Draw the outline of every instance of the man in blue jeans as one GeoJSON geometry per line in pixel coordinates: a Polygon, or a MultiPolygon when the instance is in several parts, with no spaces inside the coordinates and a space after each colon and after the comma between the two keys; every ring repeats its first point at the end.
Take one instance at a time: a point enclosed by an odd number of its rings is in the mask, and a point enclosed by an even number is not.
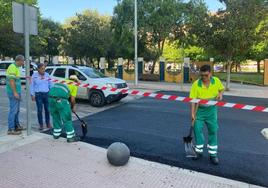
{"type": "Polygon", "coordinates": [[[38,68],[38,72],[34,73],[32,76],[31,86],[30,89],[31,93],[32,101],[36,101],[37,111],[38,120],[39,124],[39,130],[42,131],[44,126],[43,125],[43,108],[44,106],[45,114],[45,120],[47,128],[51,128],[50,121],[49,109],[48,100],[48,93],[52,85],[52,82],[48,79],[50,78],[48,73],[45,72],[45,65],[43,64],[39,64],[37,68],[38,68]]]}
{"type": "Polygon", "coordinates": [[[10,109],[8,119],[8,135],[19,135],[24,128],[20,126],[19,119],[20,104],[21,98],[21,84],[20,73],[20,69],[24,64],[24,56],[20,55],[17,55],[15,59],[15,63],[12,64],[8,67],[6,75],[7,79],[6,90],[7,88],[7,93],[9,100],[9,105],[10,109]]]}

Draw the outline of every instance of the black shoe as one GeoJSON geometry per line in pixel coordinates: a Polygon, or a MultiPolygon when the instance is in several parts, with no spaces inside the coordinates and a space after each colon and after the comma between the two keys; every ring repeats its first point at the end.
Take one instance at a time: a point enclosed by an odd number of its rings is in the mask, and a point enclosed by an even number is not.
{"type": "Polygon", "coordinates": [[[19,135],[23,133],[21,131],[13,130],[9,129],[7,133],[9,135],[19,135]]]}
{"type": "Polygon", "coordinates": [[[43,131],[44,127],[43,129],[43,126],[39,126],[39,130],[38,128],[39,131],[43,131]]]}
{"type": "Polygon", "coordinates": [[[191,158],[194,160],[198,160],[202,158],[203,156],[203,154],[201,153],[196,153],[196,157],[191,158]]]}
{"type": "Polygon", "coordinates": [[[59,136],[55,136],[53,135],[54,140],[55,139],[59,139],[61,137],[59,136]]]}
{"type": "Polygon", "coordinates": [[[215,165],[218,165],[219,164],[219,160],[217,156],[210,156],[210,162],[215,165]]]}
{"type": "Polygon", "coordinates": [[[18,124],[15,128],[16,131],[22,131],[27,129],[19,125],[18,124]]]}
{"type": "Polygon", "coordinates": [[[69,143],[76,142],[80,141],[80,137],[79,136],[75,136],[72,138],[68,138],[67,141],[69,143]]]}

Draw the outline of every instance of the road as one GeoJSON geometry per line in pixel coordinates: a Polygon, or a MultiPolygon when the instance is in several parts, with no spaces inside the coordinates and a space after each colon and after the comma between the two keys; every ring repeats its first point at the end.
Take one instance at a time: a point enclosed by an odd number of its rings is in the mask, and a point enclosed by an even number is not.
{"type": "MultiPolygon", "coordinates": [[[[195,161],[185,158],[182,137],[186,135],[190,125],[189,104],[146,98],[142,98],[138,100],[134,100],[117,107],[89,116],[83,119],[89,124],[89,132],[85,141],[103,147],[108,147],[112,142],[119,141],[126,143],[129,147],[133,156],[188,169],[202,172],[219,176],[268,187],[268,141],[261,136],[260,132],[263,128],[268,127],[268,114],[264,113],[252,112],[226,108],[219,108],[219,150],[220,166],[214,166],[209,164],[207,155],[201,161],[195,161]]],[[[268,106],[268,100],[242,97],[228,97],[224,97],[224,101],[233,102],[237,102],[247,104],[268,106]]],[[[168,94],[182,95],[186,96],[188,93],[166,92],[168,94]]],[[[76,129],[80,132],[79,122],[75,121],[76,129]]]]}
{"type": "MultiPolygon", "coordinates": [[[[127,102],[135,99],[140,97],[133,96],[129,96],[121,101],[120,102],[111,104],[101,108],[97,108],[90,106],[87,100],[77,100],[77,104],[76,106],[78,115],[81,117],[89,116],[96,113],[121,105],[127,102]]],[[[6,134],[8,128],[7,127],[7,120],[9,108],[9,102],[7,97],[6,92],[5,86],[0,86],[0,109],[1,113],[0,120],[0,136],[6,134]]],[[[22,94],[22,99],[20,111],[20,122],[22,126],[26,127],[26,101],[25,86],[21,86],[23,87],[22,94]]],[[[39,127],[37,119],[36,106],[35,102],[31,102],[31,117],[32,131],[38,131],[38,127],[39,127]]],[[[73,120],[76,120],[76,118],[73,114],[73,120]]]]}
{"type": "MultiPolygon", "coordinates": [[[[226,108],[219,108],[219,122],[220,126],[219,135],[219,155],[221,164],[217,166],[210,165],[206,155],[201,161],[194,161],[185,158],[182,137],[188,133],[188,129],[190,125],[189,104],[178,102],[162,100],[157,100],[149,98],[137,98],[132,96],[125,99],[122,102],[109,105],[103,108],[94,108],[89,106],[86,101],[79,101],[77,107],[77,111],[89,125],[89,131],[85,141],[105,148],[115,141],[120,141],[126,143],[129,147],[131,151],[131,155],[145,159],[197,171],[259,185],[268,187],[268,141],[261,136],[260,131],[264,128],[268,127],[268,117],[267,113],[252,112],[226,108]]],[[[0,90],[1,126],[0,134],[6,134],[7,124],[8,101],[6,97],[4,86],[0,86],[0,90]]],[[[268,106],[268,99],[263,99],[225,96],[224,101],[242,103],[256,105],[268,106]]],[[[35,104],[32,102],[32,120],[35,131],[37,126],[35,104]]],[[[25,126],[25,100],[23,100],[21,111],[21,121],[25,126]]],[[[79,121],[74,121],[76,129],[80,135],[81,134],[79,121]]],[[[186,96],[188,93],[166,92],[168,94],[172,94],[186,96]]],[[[25,94],[22,98],[25,99],[25,94]]]]}

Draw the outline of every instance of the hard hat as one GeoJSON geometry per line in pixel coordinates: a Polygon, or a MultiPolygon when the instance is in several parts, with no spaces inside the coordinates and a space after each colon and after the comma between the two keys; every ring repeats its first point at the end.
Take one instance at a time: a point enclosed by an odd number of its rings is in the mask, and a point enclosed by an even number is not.
{"type": "Polygon", "coordinates": [[[71,75],[69,79],[77,82],[79,81],[78,77],[75,75],[71,75]]]}

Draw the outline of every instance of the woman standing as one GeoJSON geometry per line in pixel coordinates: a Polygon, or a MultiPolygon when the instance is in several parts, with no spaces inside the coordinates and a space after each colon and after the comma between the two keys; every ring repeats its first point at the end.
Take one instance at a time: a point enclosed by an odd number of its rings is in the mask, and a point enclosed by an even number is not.
{"type": "Polygon", "coordinates": [[[36,67],[38,68],[38,72],[33,73],[32,77],[31,88],[31,93],[32,101],[35,101],[36,103],[37,109],[37,113],[39,125],[39,130],[42,131],[44,127],[43,122],[43,108],[44,106],[45,114],[45,120],[47,128],[51,128],[49,111],[48,104],[48,93],[52,85],[52,82],[48,80],[50,78],[48,73],[45,72],[45,66],[44,64],[40,64],[36,67]]]}

